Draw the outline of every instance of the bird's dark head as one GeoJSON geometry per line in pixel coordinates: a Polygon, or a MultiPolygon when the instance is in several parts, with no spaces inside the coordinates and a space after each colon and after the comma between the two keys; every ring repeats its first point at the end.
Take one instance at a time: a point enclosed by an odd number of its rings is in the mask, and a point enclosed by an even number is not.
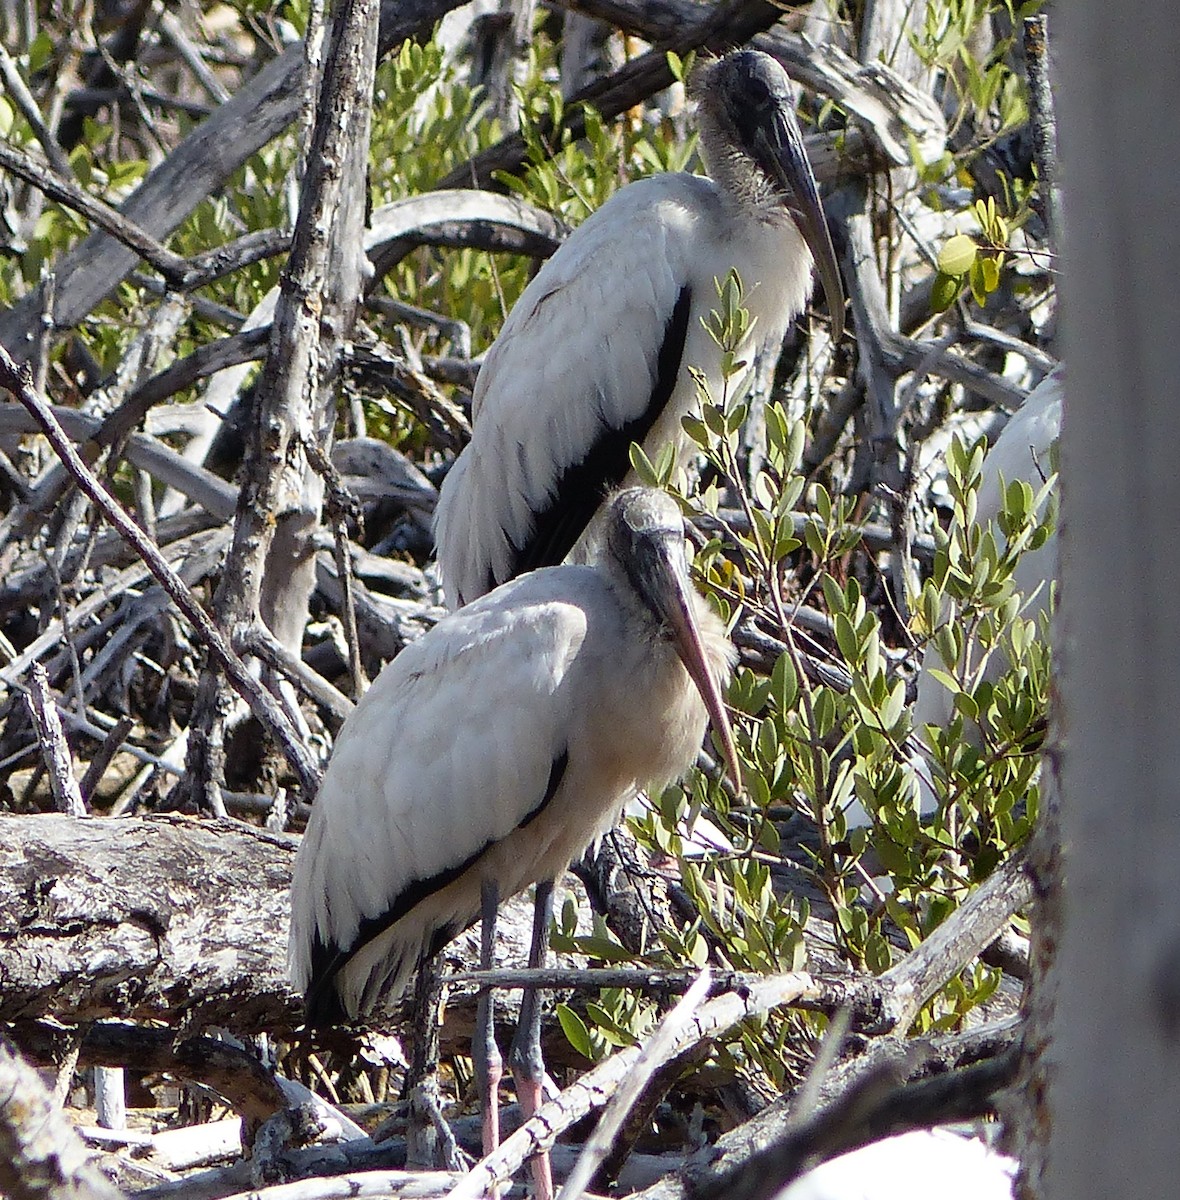
{"type": "Polygon", "coordinates": [[[632,487],[617,492],[608,503],[607,529],[608,545],[615,557],[624,565],[651,561],[654,554],[662,557],[665,546],[672,552],[671,556],[683,562],[685,526],[679,506],[667,493],[654,488],[632,487]]]}
{"type": "Polygon", "coordinates": [[[697,103],[702,156],[713,179],[741,205],[770,220],[786,212],[799,230],[812,255],[829,306],[835,339],[842,334],[844,298],[836,257],[794,109],[794,100],[790,79],[778,61],[761,51],[742,49],[703,64],[694,73],[688,90],[697,103]]]}
{"type": "Polygon", "coordinates": [[[693,590],[687,568],[684,519],[676,502],[663,491],[640,487],[621,490],[609,502],[606,518],[606,550],[644,611],[653,619],[661,634],[672,642],[680,659],[701,696],[725,754],[726,765],[734,782],[740,785],[740,773],[731,727],[702,639],[696,610],[703,603],[693,590]]]}

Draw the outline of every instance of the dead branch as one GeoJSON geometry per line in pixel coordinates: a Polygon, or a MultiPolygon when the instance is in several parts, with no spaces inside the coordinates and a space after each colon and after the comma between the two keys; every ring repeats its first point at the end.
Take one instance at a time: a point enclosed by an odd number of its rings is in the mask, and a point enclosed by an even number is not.
{"type": "MultiPolygon", "coordinates": [[[[100,1022],[87,1028],[78,1047],[77,1066],[121,1067],[144,1072],[166,1073],[191,1082],[200,1083],[219,1093],[252,1130],[289,1103],[274,1074],[263,1066],[255,1056],[229,1042],[201,1035],[177,1040],[174,1030],[115,1022],[100,1022]]],[[[21,1053],[38,1064],[54,1064],[63,1031],[60,1025],[25,1021],[13,1025],[8,1034],[21,1053]]]]}
{"type": "MultiPolygon", "coordinates": [[[[531,1119],[474,1167],[448,1195],[448,1200],[475,1200],[497,1184],[507,1182],[528,1158],[550,1147],[561,1132],[610,1099],[641,1055],[641,1046],[622,1049],[568,1087],[558,1099],[545,1103],[531,1119]]],[[[809,975],[797,974],[764,978],[743,993],[729,993],[703,1005],[673,1041],[672,1054],[716,1036],[743,1020],[813,995],[818,985],[809,975]]]]}
{"type": "Polygon", "coordinates": [[[737,1168],[711,1179],[706,1186],[687,1189],[685,1200],[770,1200],[800,1174],[828,1159],[884,1137],[945,1122],[977,1118],[994,1109],[997,1093],[1015,1079],[1017,1058],[1011,1050],[1001,1056],[907,1086],[901,1083],[898,1069],[884,1065],[864,1074],[833,1103],[804,1121],[788,1125],[781,1134],[737,1168]]]}
{"type": "Polygon", "coordinates": [[[61,177],[50,167],[21,152],[6,141],[0,141],[0,166],[62,204],[76,211],[109,235],[133,250],[174,284],[179,284],[188,270],[184,259],[168,250],[129,219],[91,195],[71,179],[61,177]]]}
{"type": "Polygon", "coordinates": [[[122,1195],[92,1163],[84,1144],[54,1104],[36,1072],[25,1063],[7,1040],[0,1036],[0,1187],[11,1200],[120,1200],[122,1195]]]}
{"type": "MultiPolygon", "coordinates": [[[[612,119],[672,84],[673,76],[666,57],[669,50],[682,56],[693,50],[704,49],[718,53],[731,46],[741,44],[776,22],[782,11],[763,0],[723,0],[702,19],[691,20],[653,50],[633,60],[618,71],[579,90],[566,104],[562,131],[542,125],[542,136],[556,147],[566,130],[574,139],[585,135],[584,104],[592,105],[605,120],[612,119]]],[[[465,186],[492,188],[496,171],[518,171],[525,160],[525,143],[521,134],[512,134],[457,168],[439,182],[440,189],[465,186]]]]}
{"type": "Polygon", "coordinates": [[[997,869],[918,947],[877,979],[874,986],[881,1003],[879,1018],[872,1024],[875,1030],[905,1033],[924,1004],[951,978],[990,944],[1016,913],[1028,906],[1033,900],[1034,892],[1025,851],[1018,851],[997,869]]]}
{"type": "Polygon", "coordinates": [[[150,540],[85,466],[50,409],[32,389],[27,370],[18,368],[4,347],[0,345],[0,384],[13,392],[35,417],[43,432],[82,490],[141,557],[180,610],[195,627],[209,651],[263,724],[282,746],[306,794],[313,795],[318,786],[319,773],[297,732],[269,694],[261,686],[229,646],[206,612],[150,540]]]}
{"type": "Polygon", "coordinates": [[[0,927],[4,950],[0,967],[0,1021],[51,1017],[70,1025],[115,1018],[167,1022],[175,1031],[216,1023],[239,1033],[290,1027],[299,1022],[299,1002],[286,981],[284,952],[288,914],[287,892],[295,841],[230,821],[206,823],[176,817],[85,819],[50,814],[31,817],[0,815],[0,927]]]}
{"type": "MultiPolygon", "coordinates": [[[[963,1035],[913,1040],[891,1037],[876,1038],[865,1046],[854,1036],[849,1043],[849,1055],[817,1081],[818,1113],[829,1115],[818,1119],[817,1129],[833,1131],[842,1123],[833,1119],[833,1113],[849,1113],[851,1105],[841,1099],[851,1092],[864,1098],[869,1090],[892,1097],[897,1094],[887,1081],[898,1080],[908,1087],[922,1080],[955,1077],[961,1069],[986,1060],[1000,1060],[1017,1046],[1019,1028],[1012,1023],[963,1035]]],[[[790,1141],[814,1114],[799,1110],[801,1093],[780,1099],[691,1158],[677,1170],[639,1193],[638,1200],[693,1200],[704,1195],[723,1196],[725,1184],[752,1174],[747,1165],[770,1147],[790,1141]]],[[[948,1107],[937,1108],[922,1101],[920,1125],[952,1119],[948,1107]]],[[[876,1112],[888,1120],[890,1107],[885,1104],[860,1110],[868,1114],[876,1112]]],[[[982,1106],[994,1107],[994,1096],[989,1096],[982,1106]]],[[[885,1135],[876,1132],[866,1140],[885,1135]]]]}
{"type": "MultiPolygon", "coordinates": [[[[123,446],[126,461],[180,492],[218,519],[224,521],[232,517],[237,493],[234,486],[197,464],[189,462],[151,434],[136,433],[129,436],[123,446]]],[[[71,409],[53,406],[50,410],[55,420],[70,438],[84,443],[101,429],[100,418],[71,409]]],[[[0,404],[0,434],[42,432],[43,426],[27,409],[15,404],[0,404]]]]}
{"type": "MultiPolygon", "coordinates": [[[[361,298],[364,260],[362,245],[366,196],[365,181],[379,17],[377,0],[354,0],[336,7],[331,24],[315,122],[290,256],[284,270],[271,331],[270,349],[257,389],[230,552],[213,602],[218,625],[232,640],[261,621],[294,656],[299,653],[315,576],[315,536],[321,517],[323,483],[300,450],[302,437],[330,447],[334,417],[334,385],[339,375],[344,344],[352,335],[361,298]]],[[[224,771],[221,726],[227,713],[221,676],[225,664],[214,658],[203,669],[191,723],[185,777],[177,789],[183,801],[218,812],[224,771]]],[[[279,740],[290,760],[286,739],[279,740]]]]}
{"type": "MultiPolygon", "coordinates": [[[[118,212],[156,240],[165,238],[257,151],[284,130],[296,117],[303,84],[303,47],[296,43],[262,69],[204,121],[153,170],[118,212]]],[[[134,267],[140,255],[101,230],[89,236],[56,264],[49,325],[58,331],[75,327],[134,267]]],[[[379,50],[383,53],[412,35],[427,35],[441,17],[460,0],[384,0],[379,50]]],[[[48,293],[44,283],[0,316],[0,341],[20,363],[33,351],[48,293]]]]}
{"type": "Polygon", "coordinates": [[[39,663],[34,663],[30,673],[30,686],[25,698],[37,731],[38,739],[48,771],[55,805],[58,811],[76,817],[88,815],[73,769],[69,747],[66,741],[44,667],[39,663]]]}

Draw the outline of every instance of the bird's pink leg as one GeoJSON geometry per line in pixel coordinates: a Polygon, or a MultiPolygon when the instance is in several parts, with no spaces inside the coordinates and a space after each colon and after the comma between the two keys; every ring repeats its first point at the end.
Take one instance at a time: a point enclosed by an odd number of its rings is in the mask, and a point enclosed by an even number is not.
{"type": "MultiPolygon", "coordinates": [[[[540,1041],[541,1015],[538,989],[529,986],[523,993],[519,1022],[510,1052],[510,1062],[522,1115],[526,1121],[540,1107],[543,1100],[544,1067],[540,1041]]],[[[536,885],[534,921],[528,965],[531,969],[545,966],[553,904],[553,881],[545,881],[536,885]]],[[[549,1152],[543,1151],[530,1160],[536,1200],[552,1200],[554,1193],[549,1152]]]]}
{"type": "MultiPolygon", "coordinates": [[[[503,1074],[503,1062],[495,1037],[494,1002],[492,989],[484,986],[478,993],[476,1023],[472,1047],[472,1055],[481,1107],[483,1152],[485,1156],[499,1146],[498,1086],[503,1074]]],[[[486,880],[481,884],[481,969],[486,971],[492,969],[499,893],[497,883],[486,880]]]]}

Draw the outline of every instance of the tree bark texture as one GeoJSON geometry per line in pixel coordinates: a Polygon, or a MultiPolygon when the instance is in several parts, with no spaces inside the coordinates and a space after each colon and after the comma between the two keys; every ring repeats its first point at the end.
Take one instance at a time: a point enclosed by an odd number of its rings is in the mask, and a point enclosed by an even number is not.
{"type": "Polygon", "coordinates": [[[299,1004],[286,979],[284,954],[289,908],[289,882],[297,839],[268,834],[236,822],[206,822],[174,817],[86,819],[52,815],[0,817],[0,1021],[50,1016],[69,1024],[118,1017],[169,1022],[177,1033],[220,1024],[239,1033],[299,1023],[299,1004]]]}
{"type": "Polygon", "coordinates": [[[1180,560],[1172,550],[1180,492],[1174,449],[1180,442],[1180,358],[1177,354],[1180,178],[1173,167],[1180,153],[1180,126],[1164,118],[1180,106],[1175,13],[1165,0],[1138,6],[1134,20],[1110,23],[1108,10],[1092,0],[1061,7],[1060,146],[1066,193],[1062,278],[1068,402],[1061,449],[1062,509],[1060,690],[1066,736],[1062,751],[1063,915],[1051,1085],[1052,1139],[1045,1196],[1072,1200],[1116,1196],[1127,1200],[1173,1194],[1180,1174],[1180,907],[1180,806],[1177,802],[1180,756],[1175,717],[1180,708],[1180,560]]]}
{"type": "MultiPolygon", "coordinates": [[[[67,1025],[114,1019],[163,1022],[179,1037],[216,1025],[238,1035],[288,1033],[303,1022],[301,1001],[285,975],[290,879],[298,838],[263,831],[238,821],[195,819],[168,814],[145,817],[85,818],[45,814],[33,816],[0,815],[0,1023],[50,1017],[67,1025]]],[[[496,964],[516,966],[526,959],[531,925],[532,902],[524,894],[504,904],[497,926],[496,964]]],[[[475,984],[452,986],[444,1044],[449,1052],[469,1038],[475,1007],[475,984]]],[[[473,969],[479,962],[478,926],[461,934],[443,952],[448,969],[473,969]]]]}
{"type": "MultiPolygon", "coordinates": [[[[335,9],[291,253],[282,277],[268,355],[249,434],[244,482],[239,497],[233,543],[215,600],[217,623],[235,639],[261,620],[292,654],[299,654],[315,577],[314,536],[319,525],[324,482],[310,466],[303,440],[326,454],[330,447],[334,410],[334,388],[344,347],[353,330],[364,277],[365,184],[379,10],[375,0],[342,0],[335,9]]],[[[193,723],[199,734],[190,744],[185,785],[190,802],[219,811],[209,799],[221,775],[218,728],[226,711],[219,668],[212,664],[204,671],[193,723]]]]}

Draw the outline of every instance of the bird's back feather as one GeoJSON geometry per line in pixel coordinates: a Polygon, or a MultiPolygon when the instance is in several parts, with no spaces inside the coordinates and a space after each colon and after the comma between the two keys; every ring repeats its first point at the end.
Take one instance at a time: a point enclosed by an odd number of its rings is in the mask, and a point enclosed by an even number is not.
{"type": "MultiPolygon", "coordinates": [[[[749,345],[778,340],[808,294],[811,259],[794,224],[744,220],[710,180],[697,176],[671,173],[640,180],[621,190],[579,227],[525,289],[484,360],[473,397],[473,437],[442,485],[434,526],[444,584],[451,605],[469,602],[518,569],[517,553],[532,544],[538,515],[555,507],[562,479],[604,443],[623,444],[616,435],[630,427],[622,452],[610,455],[609,479],[577,478],[564,502],[581,506],[576,515],[544,519],[565,522],[548,549],[564,554],[622,469],[629,474],[627,450],[631,436],[650,447],[682,443],[681,418],[695,406],[697,387],[687,367],[701,368],[716,396],[720,394],[720,352],[702,323],[718,302],[714,284],[735,267],[746,285],[746,303],[755,318],[749,345]]],[[[561,559],[533,552],[528,565],[549,565],[561,559]]]]}

